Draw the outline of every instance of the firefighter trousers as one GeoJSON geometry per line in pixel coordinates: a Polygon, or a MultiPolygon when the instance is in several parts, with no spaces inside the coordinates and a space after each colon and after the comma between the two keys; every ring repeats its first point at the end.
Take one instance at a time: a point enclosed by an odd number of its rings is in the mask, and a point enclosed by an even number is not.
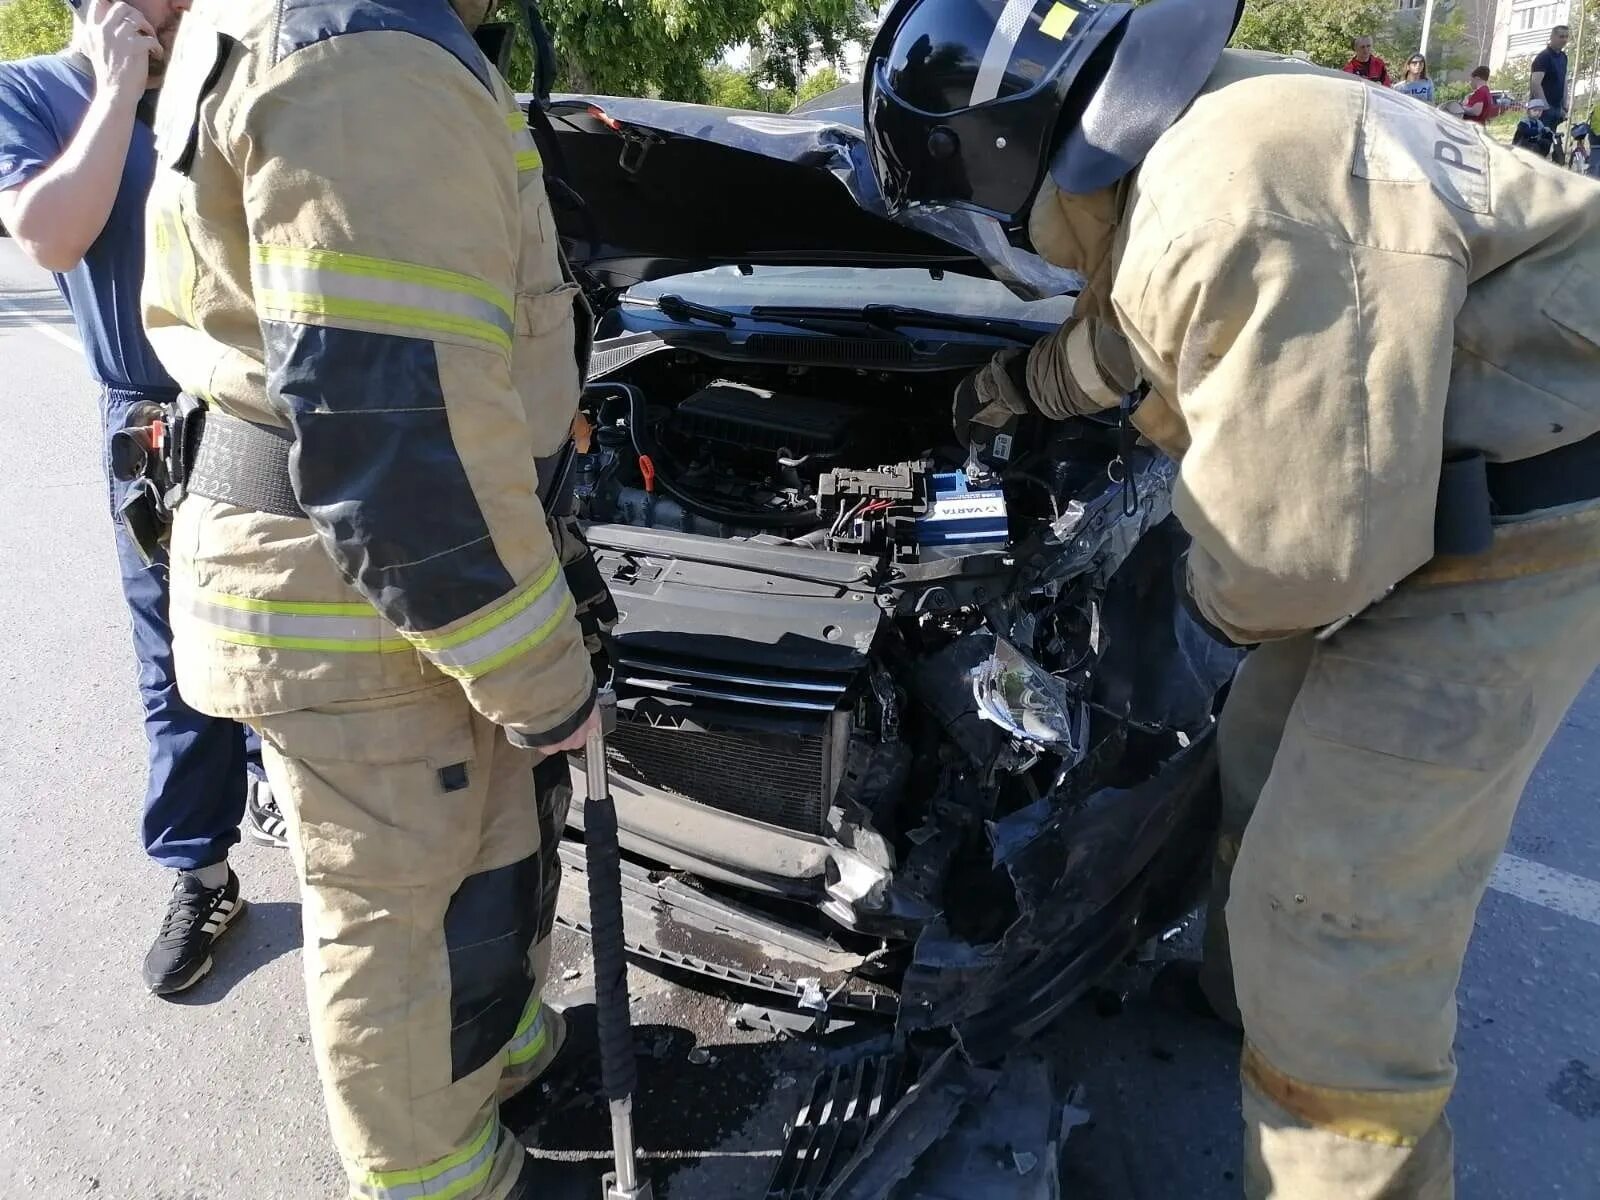
{"type": "Polygon", "coordinates": [[[1454,1194],[1452,1139],[1444,1108],[1454,1083],[1455,992],[1475,912],[1506,839],[1525,783],[1570,705],[1600,663],[1600,506],[1590,504],[1500,526],[1488,556],[1437,560],[1386,600],[1324,643],[1307,636],[1263,645],[1246,659],[1226,706],[1219,733],[1225,814],[1213,876],[1212,920],[1202,980],[1219,1012],[1242,1015],[1246,1196],[1292,1200],[1446,1200],[1454,1194]]]}
{"type": "Polygon", "coordinates": [[[552,1060],[565,1034],[558,1014],[541,1006],[559,879],[557,847],[572,789],[562,756],[538,763],[471,708],[458,684],[448,681],[418,692],[260,718],[266,769],[284,813],[301,890],[310,1029],[332,1133],[349,1178],[351,1196],[363,1200],[502,1200],[516,1184],[525,1154],[499,1120],[497,1103],[529,1083],[552,1060]]]}

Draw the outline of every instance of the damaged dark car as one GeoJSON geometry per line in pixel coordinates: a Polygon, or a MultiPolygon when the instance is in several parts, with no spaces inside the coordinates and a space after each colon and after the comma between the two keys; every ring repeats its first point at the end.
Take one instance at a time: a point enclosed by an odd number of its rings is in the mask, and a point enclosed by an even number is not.
{"type": "Polygon", "coordinates": [[[985,1062],[1045,1026],[1104,971],[1192,903],[1216,819],[1214,716],[1239,657],[1187,617],[1172,582],[1186,539],[1169,512],[1176,467],[1110,418],[1026,423],[985,462],[958,443],[949,414],[957,382],[1000,350],[1038,340],[1070,314],[1072,280],[968,217],[927,218],[915,228],[885,218],[861,150],[859,109],[844,101],[781,117],[642,100],[558,98],[534,116],[564,250],[597,316],[597,333],[565,484],[622,615],[611,639],[619,720],[609,750],[626,863],[630,950],[642,960],[754,990],[815,1019],[877,1017],[904,1035],[952,1029],[969,1061],[985,1062]]]}

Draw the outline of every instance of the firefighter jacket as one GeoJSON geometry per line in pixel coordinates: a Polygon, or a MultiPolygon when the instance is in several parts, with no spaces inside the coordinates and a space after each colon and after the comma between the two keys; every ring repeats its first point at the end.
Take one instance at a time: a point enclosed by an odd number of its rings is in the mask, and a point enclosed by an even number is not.
{"type": "Polygon", "coordinates": [[[1030,214],[1030,237],[1041,254],[1090,278],[1077,321],[1031,353],[1027,381],[1047,414],[1111,406],[1136,374],[1150,388],[1134,423],[1181,464],[1174,509],[1193,538],[1188,583],[1205,617],[1242,644],[1327,625],[1366,607],[1431,559],[1438,486],[1443,457],[1476,450],[1494,462],[1528,458],[1600,432],[1600,196],[1592,181],[1499,145],[1481,129],[1402,96],[1277,56],[1228,51],[1193,106],[1161,137],[1134,178],[1097,196],[1067,197],[1047,181],[1030,214]]]}
{"type": "Polygon", "coordinates": [[[173,630],[179,687],[190,704],[215,715],[253,717],[420,689],[448,674],[459,680],[472,704],[520,744],[544,745],[575,731],[593,707],[593,676],[537,492],[535,459],[560,449],[581,390],[574,350],[573,286],[564,281],[538,153],[514,98],[446,0],[199,0],[183,21],[156,120],[159,167],[149,206],[144,315],[153,346],[181,387],[230,414],[292,435],[291,484],[306,518],[271,515],[192,495],[178,506],[171,537],[173,630]]]}

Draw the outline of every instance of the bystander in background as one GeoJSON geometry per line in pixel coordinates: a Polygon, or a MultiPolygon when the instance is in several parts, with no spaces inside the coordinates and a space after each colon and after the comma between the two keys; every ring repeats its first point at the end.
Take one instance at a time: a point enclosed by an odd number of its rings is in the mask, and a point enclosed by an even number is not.
{"type": "Polygon", "coordinates": [[[1530,100],[1542,101],[1545,106],[1542,119],[1549,128],[1556,129],[1566,117],[1568,65],[1568,57],[1565,51],[1569,36],[1568,26],[1558,24],[1552,31],[1548,45],[1534,59],[1531,65],[1530,100]]]}
{"type": "Polygon", "coordinates": [[[1391,86],[1392,80],[1383,59],[1373,53],[1373,37],[1364,34],[1353,39],[1352,43],[1353,55],[1343,69],[1348,72],[1385,87],[1391,86]]]}
{"type": "Polygon", "coordinates": [[[1430,105],[1434,103],[1435,95],[1434,84],[1429,75],[1427,62],[1424,55],[1418,53],[1412,55],[1407,61],[1400,81],[1394,84],[1395,91],[1412,96],[1430,105]]]}
{"type": "Polygon", "coordinates": [[[1499,109],[1489,84],[1491,73],[1488,66],[1480,66],[1471,71],[1471,79],[1474,86],[1463,105],[1463,115],[1466,120],[1485,125],[1499,115],[1499,109]]]}

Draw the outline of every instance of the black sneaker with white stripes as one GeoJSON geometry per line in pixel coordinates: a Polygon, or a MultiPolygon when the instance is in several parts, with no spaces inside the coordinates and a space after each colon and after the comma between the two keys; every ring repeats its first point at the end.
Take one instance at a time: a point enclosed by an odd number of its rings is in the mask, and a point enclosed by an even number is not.
{"type": "Polygon", "coordinates": [[[250,838],[259,843],[281,849],[287,848],[287,824],[266,779],[253,777],[249,778],[244,829],[250,838]]]}
{"type": "Polygon", "coordinates": [[[238,877],[230,870],[226,884],[209,889],[191,872],[180,872],[172,891],[161,929],[145,960],[143,971],[145,983],[155,995],[168,995],[188,989],[206,975],[212,965],[211,947],[246,906],[240,897],[238,877]]]}

